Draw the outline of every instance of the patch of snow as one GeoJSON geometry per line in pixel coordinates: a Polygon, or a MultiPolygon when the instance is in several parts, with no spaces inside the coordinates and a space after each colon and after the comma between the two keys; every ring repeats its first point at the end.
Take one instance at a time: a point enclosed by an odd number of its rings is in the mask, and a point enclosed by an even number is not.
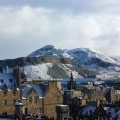
{"type": "Polygon", "coordinates": [[[106,82],[102,81],[94,81],[94,85],[101,85],[106,82]]]}
{"type": "Polygon", "coordinates": [[[116,94],[120,94],[120,90],[116,90],[115,92],[116,94]]]}
{"type": "Polygon", "coordinates": [[[44,63],[42,64],[34,65],[24,66],[24,70],[26,71],[28,79],[29,81],[29,78],[33,80],[37,80],[39,79],[50,80],[51,78],[52,77],[48,75],[48,68],[51,68],[53,64],[51,63],[44,63]]]}
{"type": "MultiPolygon", "coordinates": [[[[28,65],[23,67],[24,71],[26,71],[27,81],[36,80],[53,80],[52,76],[50,76],[49,71],[50,73],[49,69],[53,67],[53,64],[51,63],[41,63],[43,64],[33,65],[28,65]]],[[[69,77],[71,73],[71,70],[64,64],[60,63],[56,65],[61,68],[63,71],[64,69],[65,74],[66,73],[69,77]]],[[[73,74],[74,78],[82,78],[82,76],[81,76],[74,70],[73,69],[73,74]]]]}
{"type": "MultiPolygon", "coordinates": [[[[67,68],[65,64],[59,64],[59,68],[60,66],[61,68],[62,69],[66,72],[69,77],[70,77],[71,73],[71,70],[68,68],[67,68]]],[[[84,78],[78,74],[78,71],[77,73],[74,69],[72,72],[73,73],[73,77],[76,78],[84,78]]]]}

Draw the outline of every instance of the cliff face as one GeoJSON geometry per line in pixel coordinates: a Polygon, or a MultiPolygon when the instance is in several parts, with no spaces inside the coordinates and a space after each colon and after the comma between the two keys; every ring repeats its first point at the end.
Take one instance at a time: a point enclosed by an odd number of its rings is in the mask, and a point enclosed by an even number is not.
{"type": "Polygon", "coordinates": [[[0,66],[6,66],[6,65],[10,67],[19,66],[21,67],[27,65],[34,65],[42,63],[51,63],[56,64],[60,63],[67,64],[73,64],[73,60],[68,58],[60,58],[52,56],[42,56],[38,57],[23,57],[14,59],[0,60],[0,66]]]}

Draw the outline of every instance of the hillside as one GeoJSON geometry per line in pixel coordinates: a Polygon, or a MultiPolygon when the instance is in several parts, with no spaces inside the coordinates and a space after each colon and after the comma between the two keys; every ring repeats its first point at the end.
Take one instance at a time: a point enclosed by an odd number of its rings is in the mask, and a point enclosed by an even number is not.
{"type": "Polygon", "coordinates": [[[118,70],[120,66],[120,62],[116,61],[116,60],[101,53],[92,49],[86,48],[79,48],[68,50],[64,49],[60,49],[55,47],[51,45],[46,45],[48,46],[45,46],[39,49],[34,52],[33,52],[29,55],[27,56],[30,57],[51,56],[59,58],[68,58],[74,62],[74,65],[79,66],[81,66],[90,70],[95,71],[110,71],[114,70],[116,71],[118,70]]]}
{"type": "Polygon", "coordinates": [[[6,71],[8,66],[10,72],[11,71],[13,70],[15,66],[20,66],[21,68],[22,73],[30,80],[33,79],[37,80],[40,79],[48,80],[49,79],[60,79],[67,78],[70,76],[70,72],[73,71],[73,74],[74,78],[79,78],[88,76],[91,77],[95,76],[96,74],[100,72],[104,72],[119,71],[120,69],[120,63],[114,59],[103,54],[97,51],[91,49],[85,48],[79,48],[68,50],[64,49],[60,49],[55,47],[51,45],[47,45],[33,52],[29,55],[27,57],[23,57],[14,59],[2,60],[0,62],[0,66],[5,69],[3,70],[6,71]]]}

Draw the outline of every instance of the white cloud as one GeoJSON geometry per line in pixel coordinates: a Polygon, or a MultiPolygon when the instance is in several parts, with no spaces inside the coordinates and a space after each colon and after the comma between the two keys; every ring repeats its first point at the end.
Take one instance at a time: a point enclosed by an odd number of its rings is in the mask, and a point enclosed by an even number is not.
{"type": "Polygon", "coordinates": [[[78,47],[88,47],[97,49],[110,55],[118,55],[120,51],[119,47],[120,29],[120,22],[119,24],[120,17],[119,15],[115,15],[111,14],[107,15],[101,13],[97,14],[76,14],[68,12],[63,13],[58,10],[53,9],[49,9],[38,7],[31,7],[27,5],[19,8],[9,8],[1,7],[0,10],[0,54],[1,58],[9,58],[13,57],[24,56],[37,49],[47,44],[53,44],[61,48],[69,48],[67,49],[78,47]]]}

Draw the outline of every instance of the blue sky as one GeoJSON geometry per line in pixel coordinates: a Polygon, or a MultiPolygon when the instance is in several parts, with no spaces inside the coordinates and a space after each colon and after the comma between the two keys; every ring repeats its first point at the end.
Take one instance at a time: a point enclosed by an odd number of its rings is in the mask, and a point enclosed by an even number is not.
{"type": "Polygon", "coordinates": [[[30,53],[39,48],[45,45],[50,44],[54,45],[60,48],[65,48],[69,49],[82,47],[83,48],[92,48],[111,56],[119,56],[120,54],[120,1],[118,0],[60,0],[0,0],[0,59],[13,58],[22,56],[26,56],[30,53]]]}

